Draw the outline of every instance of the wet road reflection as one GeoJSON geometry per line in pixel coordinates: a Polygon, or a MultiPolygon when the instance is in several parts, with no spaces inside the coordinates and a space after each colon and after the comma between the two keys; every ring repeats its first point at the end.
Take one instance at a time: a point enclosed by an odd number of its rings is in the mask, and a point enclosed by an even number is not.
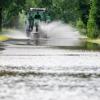
{"type": "Polygon", "coordinates": [[[90,77],[79,77],[72,75],[70,75],[70,76],[66,74],[67,75],[52,75],[48,74],[44,75],[36,74],[28,74],[24,76],[24,73],[23,75],[16,73],[15,77],[13,74],[11,74],[7,75],[5,71],[1,77],[0,75],[0,100],[18,100],[16,99],[23,100],[34,100],[32,99],[39,100],[67,100],[65,99],[72,100],[87,100],[89,99],[94,100],[99,100],[100,96],[100,84],[99,86],[100,79],[99,77],[97,78],[89,76],[90,77]]]}
{"type": "Polygon", "coordinates": [[[19,45],[7,45],[3,48],[6,50],[0,51],[0,100],[67,100],[65,99],[72,100],[99,100],[100,98],[100,52],[98,51],[78,50],[69,49],[56,47],[47,46],[43,46],[19,45]]]}
{"type": "Polygon", "coordinates": [[[11,41],[3,43],[4,45],[0,46],[0,100],[99,100],[100,98],[100,57],[99,46],[93,46],[96,44],[90,45],[92,44],[87,44],[82,42],[82,46],[78,44],[74,46],[68,45],[67,44],[63,46],[47,45],[37,46],[31,45],[27,45],[27,41],[25,40],[26,41],[21,41],[15,42],[17,41],[11,41]]]}

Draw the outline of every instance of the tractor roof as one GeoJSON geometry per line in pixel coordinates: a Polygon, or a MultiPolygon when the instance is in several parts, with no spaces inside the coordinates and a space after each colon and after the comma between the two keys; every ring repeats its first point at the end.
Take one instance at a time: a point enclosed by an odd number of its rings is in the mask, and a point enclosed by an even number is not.
{"type": "Polygon", "coordinates": [[[46,8],[30,8],[31,11],[46,11],[46,8]]]}

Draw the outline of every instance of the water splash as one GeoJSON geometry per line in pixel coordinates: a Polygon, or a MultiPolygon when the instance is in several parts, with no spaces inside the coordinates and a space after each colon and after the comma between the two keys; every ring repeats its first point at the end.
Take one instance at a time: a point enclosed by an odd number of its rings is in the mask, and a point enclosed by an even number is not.
{"type": "Polygon", "coordinates": [[[77,29],[74,28],[70,25],[64,23],[60,21],[54,21],[54,22],[47,24],[49,23],[42,23],[40,24],[41,28],[42,29],[44,33],[46,33],[49,38],[47,45],[60,46],[80,46],[83,42],[84,44],[84,38],[86,37],[81,36],[77,29]]]}
{"type": "MultiPolygon", "coordinates": [[[[74,39],[72,38],[77,39],[82,38],[82,37],[78,31],[74,28],[71,26],[60,21],[53,21],[55,22],[47,23],[40,23],[41,30],[45,33],[46,33],[48,37],[53,38],[69,38],[74,39]]],[[[28,38],[27,37],[25,31],[24,32],[17,30],[12,29],[8,29],[7,32],[6,36],[13,38],[24,39],[28,38]]]]}
{"type": "MultiPolygon", "coordinates": [[[[43,45],[54,46],[79,46],[85,41],[82,41],[82,39],[84,40],[84,37],[80,35],[81,34],[77,31],[78,30],[74,28],[70,25],[64,23],[60,21],[53,21],[55,22],[47,23],[40,23],[40,29],[39,33],[40,31],[42,37],[42,35],[44,36],[45,34],[45,36],[50,38],[46,38],[47,40],[45,44],[43,41],[41,41],[39,42],[41,43],[43,42],[43,45]]],[[[6,36],[10,37],[14,39],[28,39],[27,35],[26,37],[26,32],[24,32],[26,31],[22,32],[18,30],[9,30],[11,31],[7,32],[6,36]]]]}
{"type": "Polygon", "coordinates": [[[51,38],[73,38],[77,39],[82,38],[82,37],[78,31],[74,28],[71,26],[60,21],[54,21],[54,22],[47,24],[49,23],[41,23],[40,26],[41,24],[41,28],[46,34],[47,32],[47,35],[51,38]]]}

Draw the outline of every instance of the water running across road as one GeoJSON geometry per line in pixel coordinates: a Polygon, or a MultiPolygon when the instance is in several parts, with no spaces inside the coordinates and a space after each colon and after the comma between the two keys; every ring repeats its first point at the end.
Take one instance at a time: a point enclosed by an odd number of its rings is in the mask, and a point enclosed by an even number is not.
{"type": "MultiPolygon", "coordinates": [[[[6,42],[4,46],[3,45],[1,46],[0,55],[0,100],[68,100],[98,100],[100,99],[100,53],[98,49],[98,51],[78,49],[74,49],[68,48],[71,44],[72,47],[75,45],[72,45],[74,42],[69,45],[65,45],[65,47],[58,46],[59,42],[57,42],[56,46],[54,46],[55,42],[52,43],[52,45],[47,45],[37,46],[29,45],[23,44],[25,45],[18,45],[15,40],[12,44],[12,42],[6,42]]],[[[79,38],[74,39],[79,41],[79,38]]],[[[74,34],[73,30],[72,29],[72,34],[74,34]]],[[[63,38],[62,40],[58,39],[58,40],[63,41],[63,38]]],[[[71,37],[70,40],[71,42],[71,37]]],[[[73,37],[72,40],[73,41],[73,37]]]]}

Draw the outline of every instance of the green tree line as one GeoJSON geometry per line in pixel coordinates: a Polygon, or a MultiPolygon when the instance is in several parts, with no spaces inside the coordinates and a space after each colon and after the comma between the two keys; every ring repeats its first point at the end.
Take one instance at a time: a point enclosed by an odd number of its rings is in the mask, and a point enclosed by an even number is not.
{"type": "Polygon", "coordinates": [[[99,37],[100,35],[100,4],[99,0],[0,0],[0,30],[2,29],[2,25],[3,26],[9,27],[18,26],[16,25],[19,19],[19,14],[23,12],[21,11],[27,12],[30,7],[43,7],[47,8],[52,20],[61,20],[65,22],[66,23],[71,23],[75,25],[78,25],[78,28],[84,28],[86,30],[85,33],[88,37],[93,38],[99,37]]]}

